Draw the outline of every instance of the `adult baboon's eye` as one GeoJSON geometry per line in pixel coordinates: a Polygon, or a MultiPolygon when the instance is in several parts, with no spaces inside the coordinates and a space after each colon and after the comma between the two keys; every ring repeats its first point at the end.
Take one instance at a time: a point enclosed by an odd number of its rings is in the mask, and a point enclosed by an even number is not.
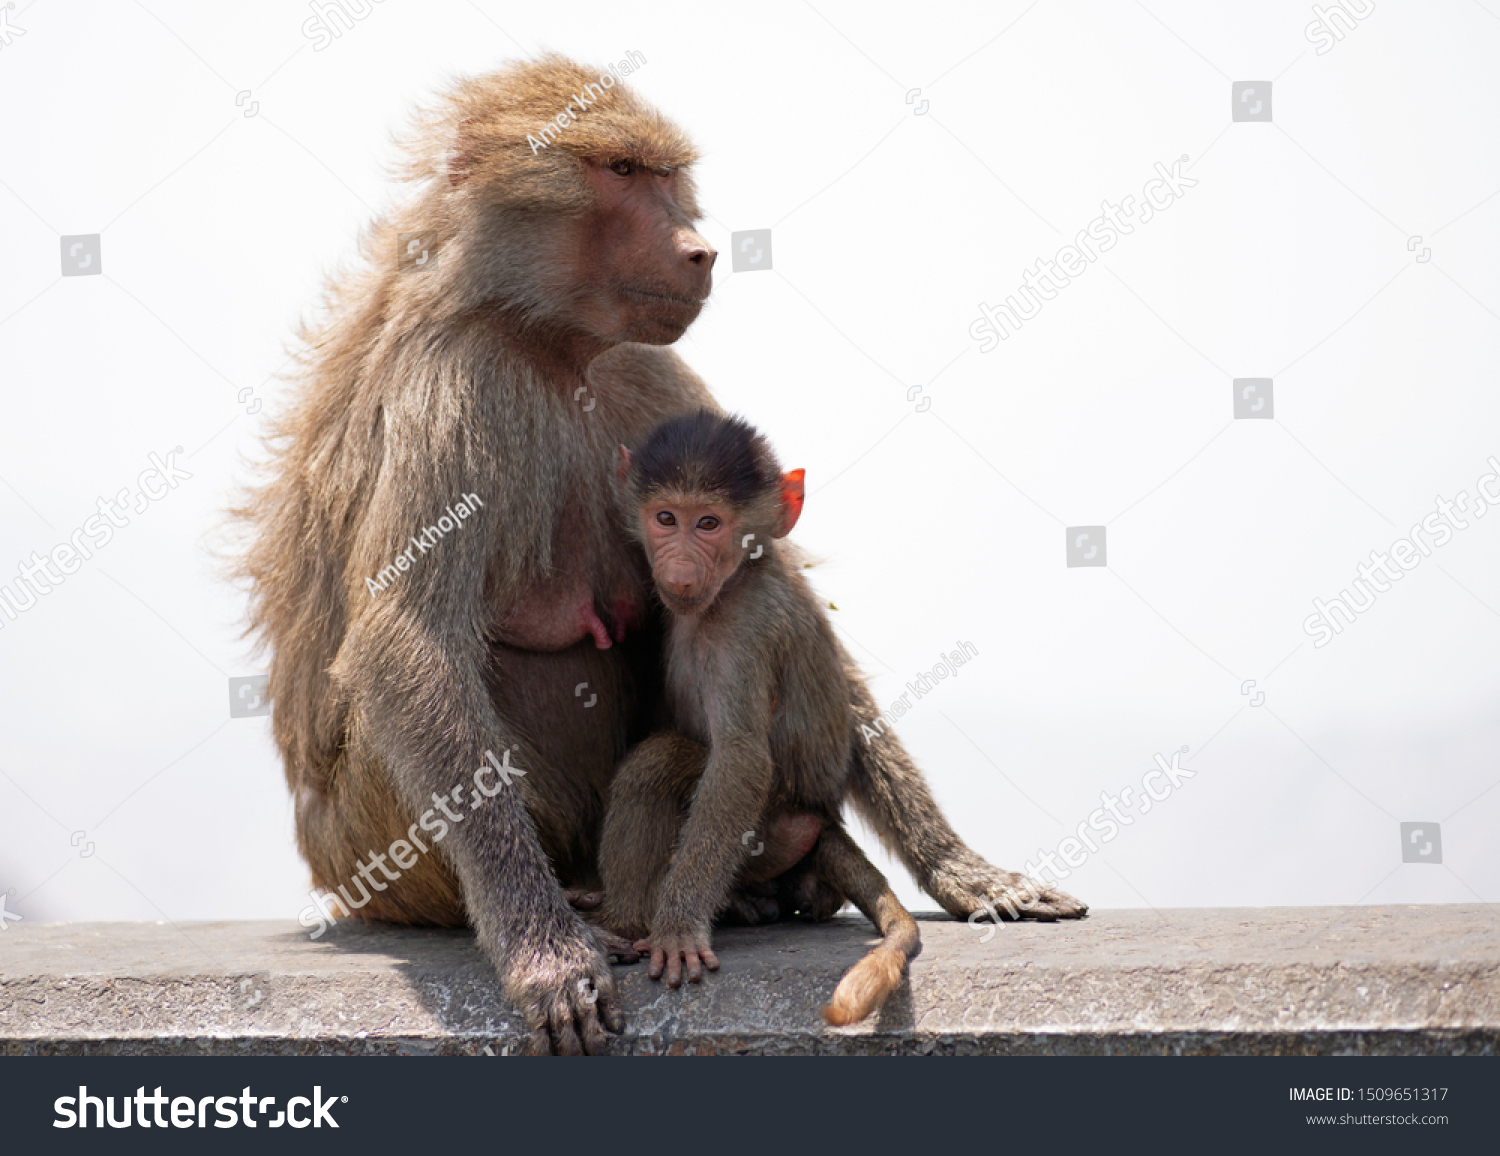
{"type": "Polygon", "coordinates": [[[612,162],[609,166],[610,170],[618,175],[625,177],[631,176],[635,171],[635,165],[633,161],[623,159],[612,162]]]}
{"type": "Polygon", "coordinates": [[[667,526],[672,526],[676,524],[674,516],[671,512],[663,510],[658,512],[656,516],[656,520],[660,525],[667,526]]]}
{"type": "Polygon", "coordinates": [[[698,524],[698,529],[708,532],[716,530],[722,522],[718,517],[709,515],[701,518],[698,524]]]}

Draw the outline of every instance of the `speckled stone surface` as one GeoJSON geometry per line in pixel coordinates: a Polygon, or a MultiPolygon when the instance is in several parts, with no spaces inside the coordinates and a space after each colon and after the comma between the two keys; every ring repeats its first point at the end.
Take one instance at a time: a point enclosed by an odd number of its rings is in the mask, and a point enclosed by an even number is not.
{"type": "MultiPolygon", "coordinates": [[[[700,984],[673,991],[647,978],[643,964],[617,968],[629,1024],[611,1046],[616,1054],[1500,1054],[1500,905],[1477,905],[1096,911],[1082,922],[972,926],[937,915],[919,916],[924,947],[905,986],[873,1020],[850,1029],[828,1029],[819,1012],[839,978],[874,941],[869,923],[848,914],[824,925],[794,924],[716,932],[721,969],[700,984]]],[[[22,924],[0,932],[0,1054],[506,1054],[519,1048],[521,1028],[469,933],[340,925],[314,941],[297,924],[269,922],[22,924]]]]}

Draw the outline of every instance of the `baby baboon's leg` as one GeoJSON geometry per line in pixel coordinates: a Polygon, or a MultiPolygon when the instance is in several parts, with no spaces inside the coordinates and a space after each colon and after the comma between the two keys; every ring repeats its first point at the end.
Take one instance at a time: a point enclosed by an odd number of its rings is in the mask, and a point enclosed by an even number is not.
{"type": "Polygon", "coordinates": [[[659,886],[669,867],[694,789],[707,763],[707,748],[671,731],[661,731],[650,736],[631,751],[619,768],[611,785],[598,858],[605,893],[601,909],[605,926],[626,938],[647,936],[656,909],[659,886]]]}

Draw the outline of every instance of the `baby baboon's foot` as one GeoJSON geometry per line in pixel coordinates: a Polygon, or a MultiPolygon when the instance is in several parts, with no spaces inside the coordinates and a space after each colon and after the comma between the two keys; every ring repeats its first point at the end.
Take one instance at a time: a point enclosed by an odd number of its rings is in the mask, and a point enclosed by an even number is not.
{"type": "Polygon", "coordinates": [[[718,922],[729,925],[757,926],[776,922],[782,918],[781,906],[777,898],[777,888],[775,882],[743,883],[731,892],[726,908],[718,915],[718,922]]]}
{"type": "Polygon", "coordinates": [[[925,889],[951,916],[966,919],[975,912],[983,912],[1001,920],[1029,919],[1040,921],[1081,918],[1088,912],[1088,905],[1056,887],[1017,873],[998,870],[976,857],[976,861],[936,875],[925,889]]]}
{"type": "Polygon", "coordinates": [[[626,965],[636,963],[641,957],[641,953],[634,948],[632,939],[615,933],[602,926],[592,925],[591,929],[600,948],[612,962],[626,965]]]}

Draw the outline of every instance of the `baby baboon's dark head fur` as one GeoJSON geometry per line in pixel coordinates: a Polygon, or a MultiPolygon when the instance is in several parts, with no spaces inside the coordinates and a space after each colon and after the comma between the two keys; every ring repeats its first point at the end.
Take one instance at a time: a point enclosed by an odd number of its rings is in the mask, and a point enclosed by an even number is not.
{"type": "Polygon", "coordinates": [[[760,496],[779,493],[782,471],[766,439],[747,422],[735,416],[723,416],[705,409],[660,423],[633,457],[631,481],[635,498],[642,499],[655,493],[676,492],[718,496],[746,512],[760,496]]]}

